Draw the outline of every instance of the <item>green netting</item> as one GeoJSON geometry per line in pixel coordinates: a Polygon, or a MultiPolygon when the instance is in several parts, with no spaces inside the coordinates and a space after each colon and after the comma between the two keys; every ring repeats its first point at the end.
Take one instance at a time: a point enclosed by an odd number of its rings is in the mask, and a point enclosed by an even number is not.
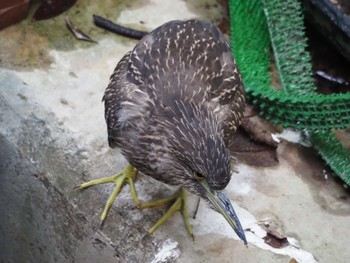
{"type": "Polygon", "coordinates": [[[229,1],[230,13],[231,45],[236,61],[239,66],[246,88],[247,95],[254,97],[261,93],[258,89],[264,90],[263,94],[266,92],[270,91],[271,77],[268,70],[270,65],[269,56],[270,58],[270,42],[267,25],[263,11],[262,3],[260,1],[233,0],[229,1]]]}
{"type": "Polygon", "coordinates": [[[229,0],[230,10],[231,42],[234,55],[239,66],[243,77],[248,99],[259,108],[260,114],[267,119],[286,127],[301,128],[310,130],[310,140],[321,155],[331,167],[346,183],[350,184],[350,161],[349,153],[334,136],[330,129],[335,128],[344,128],[350,126],[350,93],[341,94],[323,95],[315,93],[315,87],[311,75],[310,56],[306,50],[306,39],[304,31],[303,16],[299,2],[295,0],[229,0]],[[271,77],[269,73],[271,46],[273,50],[283,90],[277,90],[271,87],[271,77]]]}
{"type": "MultiPolygon", "coordinates": [[[[279,69],[284,69],[279,73],[284,91],[274,89],[271,85],[271,78],[268,72],[270,64],[270,53],[271,45],[269,33],[274,36],[274,27],[280,31],[290,32],[303,30],[302,24],[303,18],[302,14],[298,13],[293,18],[290,14],[283,19],[266,19],[263,4],[260,0],[230,0],[231,26],[231,41],[233,52],[241,71],[245,84],[248,100],[258,107],[262,116],[286,127],[315,129],[344,128],[350,126],[350,93],[326,95],[319,94],[312,92],[315,88],[311,78],[311,72],[310,57],[305,50],[306,39],[304,33],[286,35],[271,39],[275,57],[279,69]],[[292,96],[286,91],[293,92],[292,96]],[[279,21],[280,25],[273,25],[279,21]],[[292,51],[294,46],[297,51],[292,51]],[[288,48],[284,49],[287,44],[288,48]]],[[[288,4],[297,1],[270,0],[265,9],[267,14],[284,18],[284,10],[289,9],[288,4]],[[274,7],[270,13],[270,6],[274,7]]],[[[291,9],[295,12],[301,12],[300,6],[292,4],[291,9]]]]}
{"type": "Polygon", "coordinates": [[[343,146],[336,137],[333,132],[329,130],[330,131],[320,131],[314,132],[310,134],[310,140],[312,144],[318,151],[322,157],[326,162],[339,177],[346,183],[350,186],[350,155],[348,150],[343,147],[343,146]]]}
{"type": "Polygon", "coordinates": [[[230,19],[231,39],[231,44],[235,58],[242,74],[243,78],[248,94],[255,91],[254,87],[258,87],[262,89],[269,89],[271,80],[268,70],[270,66],[269,55],[270,57],[270,40],[261,1],[242,1],[230,1],[230,14],[240,14],[238,15],[231,15],[230,19]],[[248,88],[252,86],[252,90],[248,88]],[[256,32],[260,32],[257,35],[256,32]]]}
{"type": "Polygon", "coordinates": [[[264,9],[272,45],[276,59],[276,64],[280,75],[280,79],[283,89],[288,92],[307,93],[317,91],[312,77],[311,58],[308,52],[306,52],[307,40],[304,34],[305,29],[303,19],[299,14],[302,14],[301,3],[297,1],[291,0],[278,1],[270,0],[263,0],[264,9]],[[306,63],[300,63],[301,58],[306,63]]]}

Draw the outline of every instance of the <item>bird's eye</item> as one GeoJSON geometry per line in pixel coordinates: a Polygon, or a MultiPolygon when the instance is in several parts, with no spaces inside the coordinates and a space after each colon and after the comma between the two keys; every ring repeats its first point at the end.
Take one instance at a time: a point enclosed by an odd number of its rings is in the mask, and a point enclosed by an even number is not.
{"type": "Polygon", "coordinates": [[[202,173],[197,172],[193,172],[194,177],[198,180],[200,181],[204,179],[204,175],[200,174],[202,173]]]}

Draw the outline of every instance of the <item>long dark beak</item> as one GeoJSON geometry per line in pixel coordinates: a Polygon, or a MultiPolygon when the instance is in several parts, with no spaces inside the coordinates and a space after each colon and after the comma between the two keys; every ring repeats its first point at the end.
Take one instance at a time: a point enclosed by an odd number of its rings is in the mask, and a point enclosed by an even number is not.
{"type": "Polygon", "coordinates": [[[206,181],[207,180],[203,180],[199,181],[203,186],[207,192],[207,196],[209,200],[218,212],[223,215],[223,216],[230,225],[234,230],[238,236],[244,243],[247,247],[247,242],[244,231],[238,218],[228,197],[224,192],[211,190],[206,181]]]}

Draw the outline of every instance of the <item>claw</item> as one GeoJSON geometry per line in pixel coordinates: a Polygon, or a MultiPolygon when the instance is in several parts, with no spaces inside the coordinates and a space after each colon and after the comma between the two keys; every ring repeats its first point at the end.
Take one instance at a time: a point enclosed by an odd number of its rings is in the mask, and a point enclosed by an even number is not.
{"type": "Polygon", "coordinates": [[[167,198],[148,203],[141,204],[137,196],[134,184],[137,175],[137,171],[134,167],[129,164],[125,167],[123,171],[115,175],[110,177],[106,177],[89,181],[78,186],[76,188],[84,189],[94,185],[109,183],[114,183],[115,187],[106,204],[100,218],[100,230],[103,226],[109,210],[125,183],[128,183],[130,187],[130,194],[134,201],[137,208],[142,209],[146,208],[162,206],[172,202],[172,204],[166,213],[146,232],[142,238],[150,235],[173,214],[177,211],[181,211],[185,226],[188,233],[190,237],[194,240],[194,236],[189,221],[186,202],[187,199],[185,190],[181,188],[179,190],[174,196],[167,198]]]}
{"type": "Polygon", "coordinates": [[[146,232],[145,236],[149,236],[150,235],[162,224],[173,214],[177,211],[181,211],[185,226],[186,229],[190,237],[194,240],[194,237],[191,226],[189,222],[189,218],[187,210],[187,198],[185,190],[181,187],[178,192],[174,195],[171,197],[158,200],[153,202],[141,204],[140,207],[142,208],[146,208],[162,206],[169,203],[169,202],[173,202],[172,204],[165,214],[146,232]]]}
{"type": "Polygon", "coordinates": [[[107,216],[108,212],[114,201],[117,197],[125,183],[128,183],[130,187],[130,192],[133,199],[137,207],[138,207],[140,203],[136,193],[136,191],[134,186],[134,182],[136,178],[137,172],[135,168],[129,164],[125,167],[123,171],[115,175],[110,177],[106,177],[89,181],[84,183],[79,186],[80,189],[84,189],[94,185],[109,183],[114,183],[115,187],[106,204],[100,218],[101,219],[100,224],[101,229],[107,216]]]}

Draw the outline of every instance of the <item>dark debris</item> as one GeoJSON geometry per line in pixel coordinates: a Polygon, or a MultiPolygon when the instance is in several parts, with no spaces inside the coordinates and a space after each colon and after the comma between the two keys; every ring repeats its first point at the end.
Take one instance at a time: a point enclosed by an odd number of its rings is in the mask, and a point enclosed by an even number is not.
{"type": "Polygon", "coordinates": [[[34,20],[43,20],[52,18],[66,11],[76,3],[76,0],[42,0],[40,4],[33,17],[34,20]]]}

